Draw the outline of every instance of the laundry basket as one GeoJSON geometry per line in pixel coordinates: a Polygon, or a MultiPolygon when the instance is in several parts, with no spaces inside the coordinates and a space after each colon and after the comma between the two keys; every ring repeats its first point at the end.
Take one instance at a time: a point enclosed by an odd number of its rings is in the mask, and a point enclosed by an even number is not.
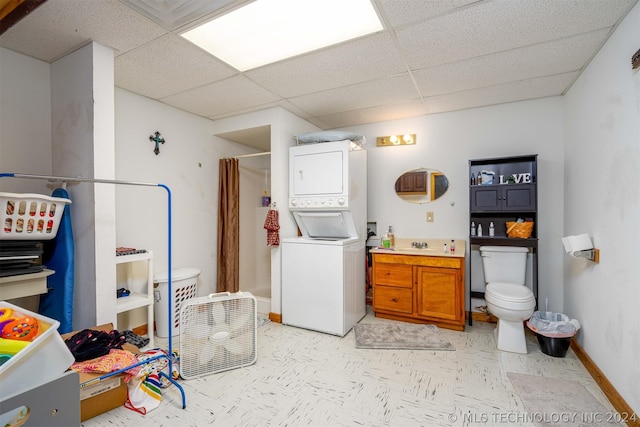
{"type": "Polygon", "coordinates": [[[168,285],[168,272],[154,276],[154,310],[156,330],[156,336],[163,338],[168,338],[170,334],[176,337],[179,333],[179,319],[181,304],[185,301],[197,296],[197,289],[198,281],[201,270],[194,268],[183,268],[172,270],[172,297],[171,302],[172,322],[171,332],[169,332],[168,285]]]}
{"type": "Polygon", "coordinates": [[[51,240],[56,236],[65,206],[72,201],[65,198],[52,197],[36,194],[20,194],[0,192],[0,220],[2,224],[2,229],[0,233],[0,240],[51,240]]]}

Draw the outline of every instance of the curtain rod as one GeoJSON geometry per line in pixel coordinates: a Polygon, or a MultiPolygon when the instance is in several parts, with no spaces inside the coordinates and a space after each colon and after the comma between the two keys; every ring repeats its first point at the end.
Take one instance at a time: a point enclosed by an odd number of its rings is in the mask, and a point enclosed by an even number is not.
{"type": "Polygon", "coordinates": [[[242,155],[236,156],[233,157],[236,159],[252,157],[262,156],[266,155],[270,155],[272,153],[269,151],[267,152],[255,153],[242,155]]]}

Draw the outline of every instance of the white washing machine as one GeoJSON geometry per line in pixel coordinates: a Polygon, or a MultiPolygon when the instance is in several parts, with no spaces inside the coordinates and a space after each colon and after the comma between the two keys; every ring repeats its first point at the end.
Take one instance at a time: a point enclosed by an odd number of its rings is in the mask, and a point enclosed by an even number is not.
{"type": "Polygon", "coordinates": [[[315,239],[300,237],[282,239],[282,323],[289,325],[340,336],[346,335],[366,314],[365,247],[363,240],[358,238],[334,239],[315,239]]]}

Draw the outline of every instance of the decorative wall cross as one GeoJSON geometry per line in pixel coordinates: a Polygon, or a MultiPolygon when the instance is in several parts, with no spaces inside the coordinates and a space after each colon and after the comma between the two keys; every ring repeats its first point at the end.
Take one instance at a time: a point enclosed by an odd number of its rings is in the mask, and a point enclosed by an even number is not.
{"type": "Polygon", "coordinates": [[[155,147],[154,152],[157,156],[160,153],[159,146],[160,143],[164,144],[165,142],[164,138],[161,138],[160,133],[161,132],[156,131],[154,135],[150,135],[149,138],[151,141],[155,142],[155,147]]]}

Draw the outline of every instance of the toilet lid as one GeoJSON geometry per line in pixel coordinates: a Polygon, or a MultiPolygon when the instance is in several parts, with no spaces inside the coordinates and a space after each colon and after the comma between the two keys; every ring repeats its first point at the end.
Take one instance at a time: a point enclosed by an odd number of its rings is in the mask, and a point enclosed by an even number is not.
{"type": "Polygon", "coordinates": [[[527,287],[523,285],[518,285],[511,283],[506,283],[494,282],[487,285],[485,294],[490,294],[493,296],[504,301],[513,302],[524,302],[534,300],[534,296],[531,290],[527,287]]]}

